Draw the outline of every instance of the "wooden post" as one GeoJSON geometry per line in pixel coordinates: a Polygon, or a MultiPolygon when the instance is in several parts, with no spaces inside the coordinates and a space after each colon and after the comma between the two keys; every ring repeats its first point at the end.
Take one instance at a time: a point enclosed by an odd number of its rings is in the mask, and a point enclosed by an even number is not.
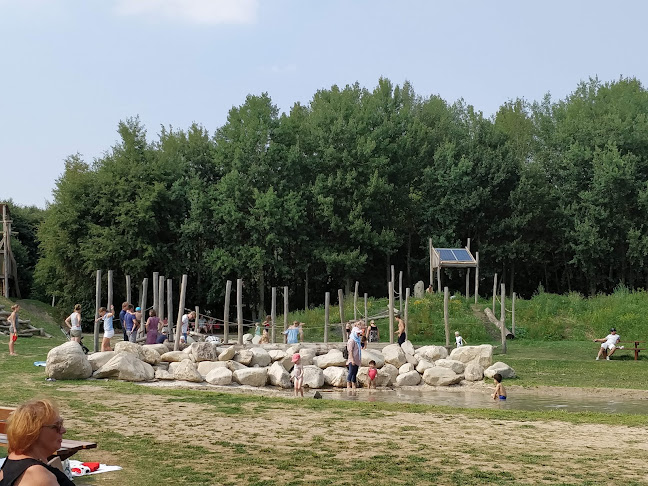
{"type": "Polygon", "coordinates": [[[442,291],[441,282],[441,267],[439,262],[439,266],[437,268],[437,285],[439,295],[442,291]]]}
{"type": "Polygon", "coordinates": [[[366,292],[364,295],[364,319],[365,327],[369,326],[368,325],[368,295],[366,292]]]}
{"type": "Polygon", "coordinates": [[[173,302],[172,283],[172,279],[169,278],[166,285],[167,289],[167,323],[168,333],[167,335],[169,340],[173,340],[173,333],[172,335],[173,323],[172,308],[173,302]]]}
{"type": "Polygon", "coordinates": [[[405,293],[405,302],[404,315],[405,331],[407,336],[409,336],[408,325],[408,308],[410,296],[410,289],[411,288],[407,287],[405,293]]]}
{"type": "Polygon", "coordinates": [[[329,319],[330,305],[330,292],[326,292],[325,295],[325,313],[324,320],[325,318],[324,327],[324,332],[323,339],[325,344],[329,343],[328,342],[329,319]]]}
{"type": "Polygon", "coordinates": [[[433,257],[433,253],[432,238],[429,238],[429,256],[430,260],[429,269],[429,280],[430,284],[429,284],[432,288],[433,290],[434,286],[434,282],[433,257]]]}
{"type": "Polygon", "coordinates": [[[2,207],[3,217],[3,265],[4,297],[8,299],[9,297],[9,252],[8,243],[11,237],[10,232],[8,225],[7,210],[7,205],[3,203],[2,207]]]}
{"type": "MultiPolygon", "coordinates": [[[[466,268],[466,287],[465,296],[466,300],[468,300],[470,296],[469,291],[470,293],[470,268],[466,268]]],[[[470,253],[470,245],[471,241],[468,237],[467,240],[466,250],[470,253]]]]}
{"type": "Polygon", "coordinates": [[[276,332],[276,304],[277,288],[272,286],[271,293],[271,342],[275,344],[276,332]]]}
{"type": "MultiPolygon", "coordinates": [[[[159,272],[153,272],[152,284],[153,290],[153,307],[156,311],[157,312],[159,308],[159,272]]],[[[142,306],[142,310],[146,309],[142,306]]],[[[184,314],[184,309],[183,312],[184,314]]]]}
{"type": "Polygon", "coordinates": [[[111,305],[113,305],[113,270],[108,270],[108,285],[107,290],[108,288],[107,305],[107,311],[110,312],[111,305]]]}
{"type": "Polygon", "coordinates": [[[501,333],[501,350],[502,354],[506,354],[507,350],[506,341],[506,328],[505,324],[506,320],[505,299],[505,284],[501,282],[501,293],[500,297],[501,299],[500,310],[501,314],[500,317],[501,327],[500,325],[501,333]]]}
{"type": "Polygon", "coordinates": [[[496,315],[495,312],[496,303],[497,291],[497,273],[494,274],[493,288],[492,307],[493,314],[496,315]]]}
{"type": "Polygon", "coordinates": [[[476,252],[476,257],[475,278],[475,298],[474,303],[476,304],[478,303],[479,293],[479,252],[476,252]]]}
{"type": "Polygon", "coordinates": [[[164,293],[165,277],[160,275],[157,285],[159,286],[158,291],[158,308],[156,308],[157,317],[162,320],[164,316],[164,293]]]}
{"type": "Polygon", "coordinates": [[[516,298],[516,294],[517,293],[513,292],[512,297],[512,318],[511,327],[512,327],[511,331],[514,336],[515,334],[515,308],[516,298]]]}
{"type": "Polygon", "coordinates": [[[342,289],[338,289],[338,297],[339,307],[340,321],[342,333],[342,342],[346,342],[345,337],[344,311],[343,294],[343,293],[342,289]]]}
{"type": "Polygon", "coordinates": [[[389,300],[389,305],[388,303],[389,311],[389,324],[390,344],[394,344],[394,302],[393,287],[393,283],[391,280],[388,284],[389,300]]]}
{"type": "MultiPolygon", "coordinates": [[[[146,309],[148,286],[148,278],[144,278],[142,284],[142,292],[139,306],[141,310],[141,319],[140,319],[138,335],[141,336],[146,334],[144,323],[145,323],[147,319],[146,314],[146,309]]],[[[156,287],[156,283],[153,281],[153,287],[156,287]]]]}
{"type": "Polygon", "coordinates": [[[354,321],[357,321],[357,303],[358,297],[359,283],[357,280],[355,283],[354,302],[354,310],[353,308],[354,316],[354,321]]]}
{"type": "MultiPolygon", "coordinates": [[[[306,268],[305,277],[304,298],[304,309],[307,310],[309,309],[309,297],[308,293],[309,289],[309,278],[308,267],[306,268]]],[[[273,344],[274,342],[274,336],[273,338],[273,344]]]]}
{"type": "Polygon", "coordinates": [[[176,322],[175,333],[174,350],[177,351],[179,350],[181,331],[182,321],[182,317],[184,313],[185,301],[186,297],[187,277],[184,273],[181,283],[180,296],[177,319],[176,322]]]}
{"type": "Polygon", "coordinates": [[[401,270],[399,273],[399,315],[402,316],[403,314],[403,273],[401,270]]]}
{"type": "Polygon", "coordinates": [[[450,346],[450,340],[449,317],[449,289],[446,285],[444,288],[444,324],[445,332],[446,346],[450,346]]]}
{"type": "MultiPolygon", "coordinates": [[[[288,286],[284,286],[283,288],[284,304],[284,331],[286,331],[288,327],[288,319],[289,305],[289,301],[288,286]]],[[[287,342],[287,335],[284,334],[285,340],[284,342],[287,342]]]]}
{"type": "Polygon", "coordinates": [[[237,279],[237,324],[238,334],[237,341],[239,345],[243,344],[243,313],[242,308],[243,304],[242,293],[242,279],[237,279]]]}
{"type": "Polygon", "coordinates": [[[229,319],[230,301],[230,297],[232,284],[232,280],[227,280],[226,285],[224,311],[223,325],[224,337],[223,341],[226,345],[228,343],[229,335],[229,319]]]}
{"type": "Polygon", "coordinates": [[[55,295],[53,295],[52,298],[52,302],[51,306],[54,307],[55,305],[55,295]]]}
{"type": "Polygon", "coordinates": [[[99,327],[100,325],[98,320],[99,318],[99,309],[101,305],[101,270],[96,270],[96,301],[95,312],[94,335],[94,352],[98,352],[99,348],[99,327]]]}
{"type": "Polygon", "coordinates": [[[194,329],[196,333],[199,333],[200,331],[199,323],[200,319],[199,306],[195,306],[195,318],[194,329]]]}
{"type": "Polygon", "coordinates": [[[130,275],[126,275],[125,280],[126,278],[126,301],[130,304],[132,303],[131,284],[131,279],[130,275]]]}

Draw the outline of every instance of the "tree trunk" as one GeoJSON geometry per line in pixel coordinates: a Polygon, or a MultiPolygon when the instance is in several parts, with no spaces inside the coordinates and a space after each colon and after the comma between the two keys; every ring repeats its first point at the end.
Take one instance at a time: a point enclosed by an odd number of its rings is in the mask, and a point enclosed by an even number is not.
{"type": "Polygon", "coordinates": [[[260,271],[258,281],[259,300],[258,307],[258,316],[265,315],[265,276],[263,268],[260,271]]]}

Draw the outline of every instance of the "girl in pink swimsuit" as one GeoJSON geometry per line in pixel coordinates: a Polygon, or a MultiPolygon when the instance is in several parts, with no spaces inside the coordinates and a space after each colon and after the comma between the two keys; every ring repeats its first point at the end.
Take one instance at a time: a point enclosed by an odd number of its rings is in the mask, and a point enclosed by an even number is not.
{"type": "Polygon", "coordinates": [[[369,376],[368,388],[376,388],[376,384],[375,381],[377,374],[376,362],[372,359],[369,363],[368,378],[369,376]]]}

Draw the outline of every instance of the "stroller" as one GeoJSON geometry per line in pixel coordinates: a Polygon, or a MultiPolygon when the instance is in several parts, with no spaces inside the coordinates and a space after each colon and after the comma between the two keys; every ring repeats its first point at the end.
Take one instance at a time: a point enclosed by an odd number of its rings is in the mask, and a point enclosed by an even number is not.
{"type": "MultiPolygon", "coordinates": [[[[69,331],[66,329],[62,327],[60,327],[61,330],[68,340],[69,341],[71,341],[71,337],[69,331]]],[[[88,354],[89,350],[82,342],[83,338],[82,336],[81,339],[80,344],[84,353],[84,354],[88,354]]]]}

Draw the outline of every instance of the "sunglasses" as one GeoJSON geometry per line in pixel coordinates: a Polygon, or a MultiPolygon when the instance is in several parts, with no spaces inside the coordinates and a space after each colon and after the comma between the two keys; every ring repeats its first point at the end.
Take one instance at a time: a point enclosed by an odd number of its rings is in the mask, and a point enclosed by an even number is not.
{"type": "Polygon", "coordinates": [[[62,420],[54,424],[48,425],[44,425],[41,427],[46,428],[50,428],[54,430],[58,433],[61,434],[63,430],[63,422],[62,420]]]}

